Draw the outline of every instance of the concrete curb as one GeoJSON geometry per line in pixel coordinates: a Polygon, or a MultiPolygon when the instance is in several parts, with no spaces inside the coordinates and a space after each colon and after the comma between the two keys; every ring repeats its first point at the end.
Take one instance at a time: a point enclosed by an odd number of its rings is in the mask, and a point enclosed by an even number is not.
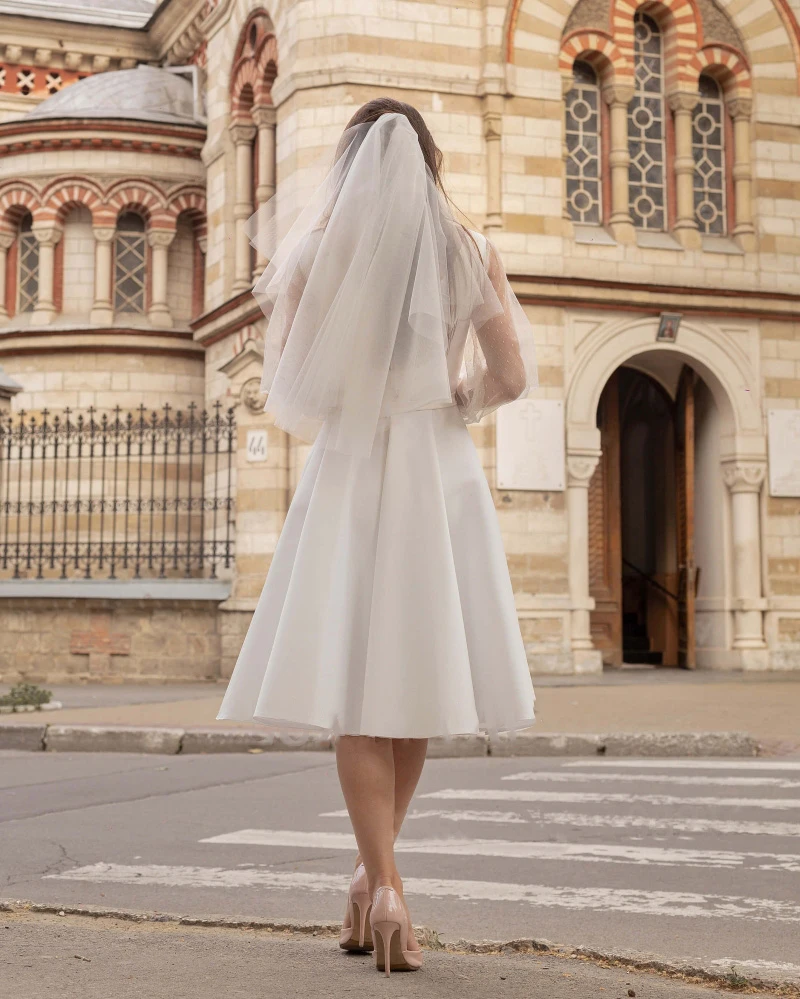
{"type": "MultiPolygon", "coordinates": [[[[311,733],[257,729],[194,727],[184,729],[153,726],[107,725],[40,725],[7,723],[0,725],[0,749],[84,752],[119,752],[173,754],[249,752],[331,751],[334,742],[330,736],[311,733]]],[[[506,757],[513,756],[545,757],[586,756],[673,758],[678,757],[751,757],[763,754],[764,749],[754,737],[742,732],[576,734],[549,734],[526,731],[492,738],[485,734],[434,738],[429,741],[428,758],[506,757]]],[[[785,753],[797,748],[786,744],[785,753]]]]}
{"type": "MultiPolygon", "coordinates": [[[[659,956],[627,951],[604,951],[591,948],[563,946],[544,939],[521,938],[504,941],[458,939],[453,942],[443,942],[435,928],[415,925],[414,929],[423,948],[461,954],[547,954],[564,960],[581,960],[602,966],[611,966],[652,973],[686,982],[711,985],[749,994],[766,994],[794,999],[800,999],[800,984],[774,979],[746,977],[746,984],[734,983],[733,971],[724,974],[715,969],[680,959],[670,960],[659,956]]],[[[274,933],[338,938],[341,922],[218,916],[195,917],[169,913],[139,911],[89,905],[38,903],[25,900],[0,900],[0,912],[16,915],[37,914],[116,920],[138,923],[163,923],[189,927],[237,930],[243,929],[274,933]]]]}

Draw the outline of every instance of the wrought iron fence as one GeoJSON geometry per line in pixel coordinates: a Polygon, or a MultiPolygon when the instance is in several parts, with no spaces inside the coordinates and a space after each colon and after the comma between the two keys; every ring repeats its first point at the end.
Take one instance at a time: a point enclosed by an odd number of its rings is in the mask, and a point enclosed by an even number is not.
{"type": "Polygon", "coordinates": [[[199,411],[192,403],[184,413],[166,405],[157,413],[141,407],[136,411],[98,414],[93,408],[78,414],[68,409],[54,415],[44,409],[38,417],[21,412],[0,422],[0,578],[215,578],[222,567],[231,567],[234,555],[233,521],[236,428],[232,409],[224,413],[219,402],[209,411],[199,411]]]}

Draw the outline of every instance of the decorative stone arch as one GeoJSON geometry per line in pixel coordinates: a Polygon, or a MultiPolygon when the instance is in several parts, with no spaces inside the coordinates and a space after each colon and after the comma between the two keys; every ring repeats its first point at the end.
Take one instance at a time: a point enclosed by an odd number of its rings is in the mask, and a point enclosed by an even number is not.
{"type": "Polygon", "coordinates": [[[72,207],[79,206],[85,207],[91,212],[93,225],[98,217],[103,205],[103,192],[99,185],[85,178],[60,178],[46,187],[42,192],[43,212],[47,213],[52,220],[61,226],[66,215],[72,207]]]}
{"type": "Polygon", "coordinates": [[[721,43],[710,43],[696,53],[689,67],[693,75],[693,87],[697,87],[699,77],[703,73],[707,73],[718,80],[727,98],[752,98],[752,81],[748,62],[743,53],[729,45],[721,43]]]}
{"type": "Polygon", "coordinates": [[[0,232],[15,232],[17,218],[28,210],[35,219],[41,208],[41,194],[34,186],[23,181],[15,180],[0,188],[0,232]]]}
{"type": "Polygon", "coordinates": [[[186,214],[191,217],[195,227],[196,234],[198,239],[204,239],[207,231],[206,198],[205,192],[201,187],[192,186],[178,189],[169,196],[166,208],[176,223],[180,214],[186,214]]]}
{"type": "Polygon", "coordinates": [[[600,30],[588,30],[580,28],[565,36],[562,42],[559,58],[559,67],[566,90],[572,83],[572,73],[574,62],[580,60],[587,62],[594,68],[601,84],[612,85],[616,82],[633,83],[633,68],[608,33],[600,30]]]}
{"type": "Polygon", "coordinates": [[[764,666],[765,646],[763,635],[763,611],[767,608],[761,593],[761,555],[759,494],[766,472],[766,444],[761,407],[759,377],[745,351],[717,330],[690,316],[682,321],[679,341],[672,343],[654,341],[655,318],[645,317],[634,319],[616,319],[599,325],[579,342],[567,383],[565,408],[568,477],[567,500],[569,523],[569,564],[572,605],[572,646],[577,668],[597,668],[597,654],[592,645],[589,616],[592,605],[589,590],[588,547],[588,487],[600,456],[600,433],[595,420],[602,390],[616,369],[644,353],[665,352],[679,356],[699,373],[709,388],[721,417],[720,448],[721,472],[730,491],[733,544],[734,646],[743,665],[764,666]]]}
{"type": "Polygon", "coordinates": [[[276,183],[276,120],[272,97],[272,86],[278,71],[278,50],[272,22],[266,10],[260,9],[252,12],[240,31],[232,66],[230,80],[231,117],[229,125],[235,156],[235,191],[233,212],[235,226],[233,292],[250,289],[255,274],[266,261],[253,259],[251,245],[243,224],[256,207],[274,194],[276,183]]]}
{"type": "Polygon", "coordinates": [[[173,219],[166,207],[166,199],[162,191],[154,185],[126,180],[111,187],[107,192],[103,207],[106,224],[114,225],[122,213],[129,210],[141,212],[145,220],[146,228],[155,228],[169,230],[173,228],[173,219]]]}
{"type": "Polygon", "coordinates": [[[703,31],[702,20],[694,0],[658,0],[654,3],[649,0],[611,0],[610,19],[612,34],[620,49],[632,67],[634,63],[633,17],[639,8],[646,5],[646,13],[655,18],[664,33],[664,54],[666,87],[668,92],[692,89],[693,83],[689,65],[694,54],[703,44],[703,31]]]}

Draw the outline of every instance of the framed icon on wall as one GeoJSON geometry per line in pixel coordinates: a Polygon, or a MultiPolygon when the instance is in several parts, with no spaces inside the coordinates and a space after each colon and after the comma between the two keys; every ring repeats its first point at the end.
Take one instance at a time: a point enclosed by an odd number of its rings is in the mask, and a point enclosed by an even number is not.
{"type": "Polygon", "coordinates": [[[656,336],[656,341],[669,342],[676,342],[680,323],[682,318],[682,314],[666,313],[661,313],[659,320],[659,324],[656,336]]]}

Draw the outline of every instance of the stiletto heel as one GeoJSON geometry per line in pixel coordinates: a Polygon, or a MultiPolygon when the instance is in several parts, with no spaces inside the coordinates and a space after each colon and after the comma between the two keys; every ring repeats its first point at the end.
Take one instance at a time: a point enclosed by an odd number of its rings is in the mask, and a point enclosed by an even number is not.
{"type": "Polygon", "coordinates": [[[408,945],[412,930],[405,905],[393,886],[381,885],[375,891],[370,912],[370,923],[373,937],[377,970],[383,971],[388,978],[391,970],[418,970],[422,964],[422,955],[420,951],[408,949],[408,945]]]}
{"type": "Polygon", "coordinates": [[[373,948],[373,942],[370,930],[369,915],[371,908],[371,902],[367,886],[367,875],[363,864],[359,864],[354,873],[349,889],[346,922],[340,934],[340,948],[348,950],[370,952],[373,948]]]}

